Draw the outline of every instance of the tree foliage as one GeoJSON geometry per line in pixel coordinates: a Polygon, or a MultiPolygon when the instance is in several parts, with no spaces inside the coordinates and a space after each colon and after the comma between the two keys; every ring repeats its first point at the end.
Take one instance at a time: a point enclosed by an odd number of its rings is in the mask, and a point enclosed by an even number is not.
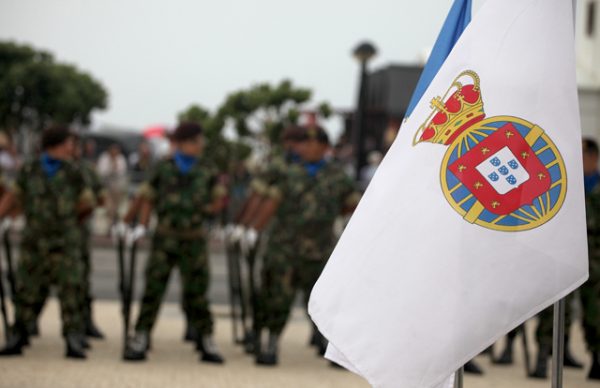
{"type": "MultiPolygon", "coordinates": [[[[204,127],[207,140],[207,155],[217,160],[219,165],[233,167],[227,163],[245,160],[251,154],[252,149],[248,144],[253,140],[258,140],[271,145],[279,142],[283,129],[289,125],[297,123],[304,105],[310,101],[312,94],[311,90],[294,86],[291,81],[285,80],[275,85],[266,83],[259,84],[229,94],[214,114],[199,105],[192,105],[178,115],[179,121],[191,121],[199,123],[204,127]],[[223,133],[226,127],[234,128],[237,135],[237,140],[226,139],[223,133]]],[[[317,108],[318,114],[325,118],[329,117],[332,111],[328,103],[320,103],[317,108]]]]}
{"type": "Polygon", "coordinates": [[[200,124],[204,130],[207,145],[205,153],[206,157],[214,161],[222,171],[232,170],[236,161],[244,160],[251,154],[251,148],[241,140],[234,141],[226,139],[223,134],[224,120],[217,115],[213,115],[205,108],[194,103],[178,115],[179,122],[194,122],[200,124]]]}
{"type": "Polygon", "coordinates": [[[74,66],[56,62],[51,54],[44,51],[37,51],[30,47],[8,42],[0,42],[0,128],[11,131],[17,130],[24,127],[31,130],[38,131],[51,123],[78,124],[89,124],[92,110],[107,108],[107,93],[101,84],[88,74],[80,71],[74,66]]]}
{"type": "Polygon", "coordinates": [[[217,114],[227,120],[233,121],[235,129],[240,137],[251,136],[260,136],[266,138],[272,143],[278,141],[282,131],[286,126],[297,122],[302,105],[309,101],[312,94],[309,89],[296,87],[287,79],[274,86],[266,83],[256,85],[230,94],[225,99],[217,114]]]}

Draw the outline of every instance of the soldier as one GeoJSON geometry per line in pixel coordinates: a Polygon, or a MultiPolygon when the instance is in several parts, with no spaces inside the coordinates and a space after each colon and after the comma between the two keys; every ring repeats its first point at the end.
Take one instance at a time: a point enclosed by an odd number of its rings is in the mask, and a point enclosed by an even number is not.
{"type": "MultiPolygon", "coordinates": [[[[305,129],[296,125],[290,125],[284,129],[281,139],[281,145],[274,146],[267,165],[262,169],[250,180],[247,198],[243,202],[232,200],[230,206],[237,216],[235,218],[235,224],[229,224],[226,228],[226,235],[231,249],[240,243],[239,248],[249,254],[246,265],[249,273],[247,281],[250,295],[251,310],[254,314],[256,308],[255,304],[257,292],[253,279],[255,263],[249,248],[257,245],[260,236],[256,230],[247,227],[257,215],[262,203],[269,198],[268,194],[269,186],[284,176],[289,166],[300,161],[300,157],[297,149],[304,140],[305,129]]],[[[255,322],[251,321],[252,328],[245,332],[244,345],[247,353],[253,353],[255,346],[255,322]]],[[[246,303],[243,299],[240,303],[246,303]]],[[[240,294],[240,299],[244,298],[240,294]]],[[[268,235],[268,232],[263,234],[268,235]]]]}
{"type": "Polygon", "coordinates": [[[208,290],[209,280],[209,266],[206,235],[203,225],[206,219],[222,210],[223,206],[224,189],[216,183],[217,171],[209,162],[201,158],[204,143],[201,126],[191,123],[182,123],[177,128],[172,137],[176,150],[171,158],[159,162],[138,194],[140,213],[139,217],[140,223],[131,233],[131,239],[135,240],[145,235],[152,208],[157,212],[158,222],[152,241],[152,247],[145,273],[146,283],[141,308],[135,329],[137,333],[129,342],[124,354],[124,359],[133,361],[144,360],[149,346],[150,334],[155,322],[171,270],[176,264],[179,268],[183,284],[184,303],[189,320],[198,333],[197,348],[200,352],[202,361],[216,363],[224,362],[212,340],[213,322],[206,294],[208,290]]]}
{"type": "Polygon", "coordinates": [[[26,223],[21,244],[21,256],[17,273],[17,293],[15,299],[15,323],[10,337],[5,348],[0,351],[0,355],[5,356],[22,354],[22,349],[28,342],[28,329],[36,319],[35,307],[40,298],[40,294],[51,284],[57,285],[63,324],[63,332],[66,342],[66,358],[85,359],[86,355],[81,342],[84,328],[81,312],[81,294],[83,290],[83,270],[80,256],[81,232],[79,225],[79,217],[90,209],[94,203],[93,193],[87,187],[83,175],[72,163],[74,139],[68,128],[57,126],[44,131],[42,135],[42,146],[43,152],[40,158],[24,165],[17,177],[14,190],[4,196],[0,204],[0,218],[4,218],[15,206],[21,206],[25,216],[26,223]]]}
{"type": "Polygon", "coordinates": [[[588,379],[600,380],[600,174],[598,170],[598,163],[599,151],[597,143],[591,139],[583,139],[583,159],[588,238],[589,264],[589,280],[581,286],[580,291],[583,313],[583,323],[585,338],[588,350],[592,353],[592,365],[588,375],[588,379]]]}
{"type": "Polygon", "coordinates": [[[249,198],[243,206],[237,218],[237,230],[231,230],[231,234],[238,238],[245,233],[253,234],[255,232],[245,230],[244,225],[249,225],[255,216],[260,205],[268,195],[269,186],[283,176],[290,165],[300,162],[300,157],[298,151],[300,144],[304,141],[305,132],[304,128],[294,125],[290,125],[284,131],[282,137],[282,146],[274,148],[270,162],[265,169],[259,172],[256,178],[251,181],[249,198]]]}
{"type": "MultiPolygon", "coordinates": [[[[114,239],[122,238],[126,239],[129,227],[137,222],[138,214],[141,208],[140,207],[143,202],[143,198],[139,195],[135,195],[131,200],[127,211],[123,218],[112,227],[111,233],[114,239]]],[[[182,302],[182,309],[186,317],[186,326],[183,337],[184,342],[197,342],[198,337],[193,325],[190,324],[188,317],[186,300],[183,294],[181,298],[182,302]]]]}
{"type": "MultiPolygon", "coordinates": [[[[353,210],[358,202],[359,196],[351,179],[337,165],[327,161],[325,157],[329,149],[329,140],[325,131],[319,127],[311,127],[306,130],[304,140],[299,148],[301,162],[289,165],[284,175],[268,186],[267,192],[269,199],[263,202],[256,216],[248,226],[252,230],[262,231],[273,218],[273,225],[266,249],[262,278],[263,282],[256,319],[257,329],[267,329],[269,335],[267,346],[263,348],[259,342],[256,354],[256,363],[263,365],[276,365],[278,361],[278,347],[279,337],[286,323],[297,290],[302,290],[306,303],[314,284],[320,275],[335,243],[333,225],[336,217],[345,212],[353,210]]],[[[319,334],[320,353],[324,353],[327,341],[319,334]]]]}
{"type": "MultiPolygon", "coordinates": [[[[81,295],[81,309],[83,317],[85,336],[97,339],[103,339],[104,336],[94,323],[92,317],[91,271],[90,237],[91,233],[89,219],[94,209],[90,208],[88,212],[79,215],[81,231],[81,251],[80,255],[83,267],[83,292],[81,295]]],[[[103,205],[105,198],[105,194],[99,177],[90,161],[82,159],[82,149],[79,137],[74,135],[75,143],[73,158],[74,164],[79,170],[85,179],[86,185],[92,192],[96,201],[96,205],[103,205]]],[[[50,291],[49,286],[40,290],[39,299],[35,306],[36,318],[35,325],[27,329],[30,336],[37,336],[39,332],[37,321],[42,311],[50,291]]],[[[85,348],[89,348],[89,343],[83,338],[82,342],[85,348]]]]}

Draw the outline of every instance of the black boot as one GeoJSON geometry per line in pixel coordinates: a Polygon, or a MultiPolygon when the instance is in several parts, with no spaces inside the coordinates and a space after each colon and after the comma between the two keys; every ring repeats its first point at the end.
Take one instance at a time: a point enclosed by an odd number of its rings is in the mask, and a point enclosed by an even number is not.
{"type": "Polygon", "coordinates": [[[27,329],[29,336],[34,337],[38,337],[40,334],[39,325],[37,321],[33,322],[32,322],[28,325],[27,329]]]}
{"type": "Polygon", "coordinates": [[[91,345],[89,341],[85,335],[83,334],[78,334],[77,336],[81,344],[81,347],[84,349],[91,349],[91,345]]]}
{"type": "Polygon", "coordinates": [[[246,354],[255,354],[256,346],[256,336],[254,332],[255,331],[249,331],[245,336],[243,342],[244,350],[246,354]]]}
{"type": "Polygon", "coordinates": [[[328,340],[317,330],[316,332],[315,341],[315,346],[317,350],[317,354],[322,357],[324,357],[327,349],[328,344],[328,340]]]}
{"type": "Polygon", "coordinates": [[[219,364],[223,364],[225,359],[220,355],[211,335],[203,335],[201,339],[197,343],[197,348],[201,355],[200,360],[204,362],[219,364]]]}
{"type": "Polygon", "coordinates": [[[312,330],[311,336],[309,340],[309,346],[317,346],[318,344],[318,337],[319,333],[317,328],[313,325],[312,330]]]}
{"type": "Polygon", "coordinates": [[[22,349],[29,344],[26,330],[21,330],[14,328],[10,334],[6,344],[4,348],[0,350],[0,356],[11,356],[22,355],[22,349]]]}
{"type": "Polygon", "coordinates": [[[149,346],[149,336],[148,332],[143,331],[141,332],[137,332],[133,338],[131,338],[127,341],[127,345],[123,355],[123,359],[129,361],[142,361],[146,359],[146,354],[148,350],[149,346]]]}
{"type": "Polygon", "coordinates": [[[476,364],[474,360],[471,360],[464,365],[464,372],[466,373],[478,375],[483,375],[483,372],[481,368],[476,364]]]}
{"type": "Polygon", "coordinates": [[[90,317],[86,323],[85,334],[86,336],[94,339],[98,339],[100,340],[105,338],[104,334],[102,333],[92,320],[90,317]]]}
{"type": "Polygon", "coordinates": [[[592,352],[592,364],[587,378],[593,380],[600,380],[600,353],[596,352],[592,352]]]}
{"type": "Polygon", "coordinates": [[[269,336],[267,346],[263,352],[260,347],[256,359],[256,364],[261,365],[270,366],[274,366],[278,364],[278,351],[279,335],[271,333],[269,336]]]}
{"type": "Polygon", "coordinates": [[[342,370],[346,370],[343,366],[333,361],[330,361],[329,364],[331,368],[342,370]]]}
{"type": "Polygon", "coordinates": [[[566,367],[577,369],[581,369],[583,368],[583,364],[575,358],[574,359],[573,355],[570,350],[569,342],[569,336],[565,336],[564,360],[563,365],[566,367]]]}
{"type": "Polygon", "coordinates": [[[197,343],[198,341],[198,334],[196,329],[191,325],[190,326],[189,321],[186,325],[186,328],[184,336],[184,341],[187,342],[193,342],[197,343]]]}
{"type": "Polygon", "coordinates": [[[86,359],[86,356],[82,341],[83,336],[78,334],[68,334],[65,336],[66,348],[66,355],[65,353],[66,358],[79,359],[86,359]]]}
{"type": "Polygon", "coordinates": [[[500,356],[500,357],[496,358],[492,360],[493,363],[499,365],[512,365],[513,363],[513,340],[515,340],[511,338],[507,338],[506,346],[500,356]]]}
{"type": "Polygon", "coordinates": [[[548,362],[550,354],[550,348],[545,345],[541,345],[539,349],[535,369],[529,373],[529,377],[533,378],[542,379],[546,379],[548,374],[548,362]]]}

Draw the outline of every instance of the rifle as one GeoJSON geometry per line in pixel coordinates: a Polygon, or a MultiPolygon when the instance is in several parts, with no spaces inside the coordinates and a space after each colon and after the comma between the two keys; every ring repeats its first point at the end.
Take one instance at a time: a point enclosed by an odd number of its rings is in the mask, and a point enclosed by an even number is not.
{"type": "Polygon", "coordinates": [[[12,251],[10,239],[10,230],[8,227],[3,234],[3,242],[5,253],[6,260],[7,264],[7,277],[11,293],[11,298],[14,300],[16,297],[16,285],[14,273],[14,269],[12,257],[12,251]]]}
{"type": "Polygon", "coordinates": [[[243,344],[247,331],[246,323],[247,311],[246,299],[243,289],[241,271],[241,262],[240,257],[242,253],[239,242],[232,242],[226,241],[225,246],[228,269],[229,290],[230,304],[230,311],[232,322],[232,330],[233,340],[235,344],[243,344]]]}
{"type": "Polygon", "coordinates": [[[128,316],[126,319],[126,288],[125,261],[125,244],[123,236],[117,236],[117,252],[119,275],[119,292],[121,299],[121,310],[124,321],[123,349],[125,350],[127,345],[128,336],[129,328],[129,321],[128,316]]]}
{"type": "Polygon", "coordinates": [[[119,237],[117,241],[117,246],[119,273],[119,288],[121,299],[122,308],[121,310],[124,323],[123,334],[123,346],[124,352],[127,348],[131,319],[131,307],[133,299],[135,280],[135,272],[137,257],[137,242],[132,242],[131,245],[125,242],[123,237],[119,237]],[[126,256],[127,252],[129,255],[128,259],[126,256]]]}
{"type": "Polygon", "coordinates": [[[3,279],[3,273],[1,263],[1,258],[0,261],[0,308],[2,313],[2,317],[5,337],[7,342],[9,339],[9,333],[10,327],[8,319],[8,314],[6,306],[5,299],[3,279]]]}
{"type": "Polygon", "coordinates": [[[124,315],[125,313],[125,328],[129,333],[131,305],[133,300],[135,281],[136,258],[137,256],[137,241],[134,241],[130,247],[129,254],[129,262],[128,277],[126,293],[124,315]]]}
{"type": "Polygon", "coordinates": [[[250,294],[249,300],[251,308],[251,330],[248,331],[245,340],[245,351],[250,354],[255,353],[257,350],[256,342],[258,338],[261,328],[258,327],[256,315],[258,308],[258,299],[255,281],[255,274],[256,260],[258,253],[258,248],[261,242],[260,237],[254,248],[248,252],[246,259],[248,267],[247,269],[249,294],[250,294]]]}
{"type": "Polygon", "coordinates": [[[528,345],[529,341],[528,340],[528,336],[526,328],[526,322],[524,322],[520,327],[520,329],[522,337],[522,342],[524,355],[524,359],[526,374],[526,376],[529,376],[531,372],[530,367],[530,357],[528,345]]]}
{"type": "Polygon", "coordinates": [[[244,346],[246,353],[253,353],[255,344],[256,320],[257,299],[255,285],[255,265],[259,242],[250,250],[243,249],[240,243],[227,241],[226,244],[226,254],[228,266],[229,284],[229,289],[233,337],[234,343],[244,346]]]}

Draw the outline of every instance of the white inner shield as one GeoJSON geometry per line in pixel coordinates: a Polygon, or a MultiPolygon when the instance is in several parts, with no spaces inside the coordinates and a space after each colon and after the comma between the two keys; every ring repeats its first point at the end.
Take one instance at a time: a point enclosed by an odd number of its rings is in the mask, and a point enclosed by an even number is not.
{"type": "Polygon", "coordinates": [[[517,188],[522,184],[529,180],[530,176],[523,166],[522,166],[517,158],[508,147],[504,147],[477,166],[476,168],[485,178],[499,194],[503,195],[517,188]]]}

